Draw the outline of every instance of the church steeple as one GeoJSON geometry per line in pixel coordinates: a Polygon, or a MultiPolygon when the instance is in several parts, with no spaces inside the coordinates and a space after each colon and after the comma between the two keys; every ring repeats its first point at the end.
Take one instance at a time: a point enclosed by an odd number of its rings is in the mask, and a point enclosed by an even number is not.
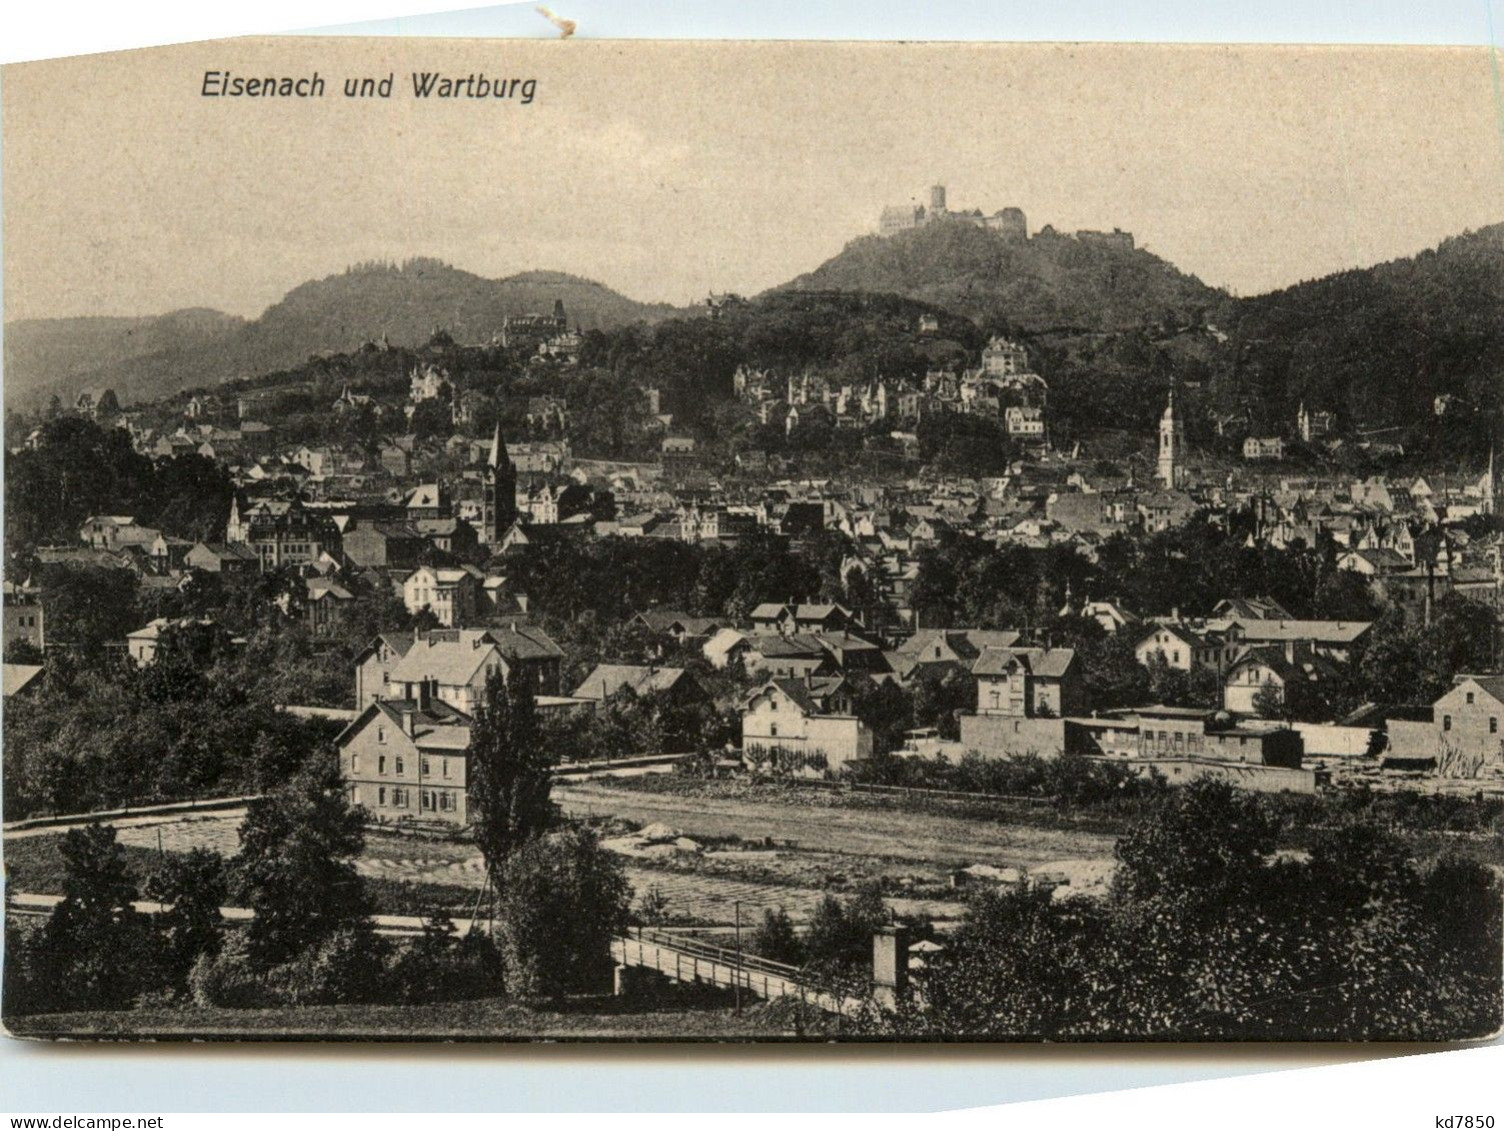
{"type": "Polygon", "coordinates": [[[1172,379],[1166,408],[1161,418],[1159,429],[1159,444],[1156,476],[1165,487],[1173,489],[1181,485],[1184,475],[1183,459],[1185,443],[1183,425],[1175,412],[1175,387],[1172,379]]]}
{"type": "Polygon", "coordinates": [[[502,439],[499,419],[495,427],[492,441],[483,475],[481,540],[492,548],[498,547],[502,538],[515,522],[517,515],[516,498],[517,472],[502,439]]]}
{"type": "Polygon", "coordinates": [[[496,469],[510,464],[510,459],[502,440],[500,423],[499,418],[495,427],[487,463],[488,468],[496,469]]]}

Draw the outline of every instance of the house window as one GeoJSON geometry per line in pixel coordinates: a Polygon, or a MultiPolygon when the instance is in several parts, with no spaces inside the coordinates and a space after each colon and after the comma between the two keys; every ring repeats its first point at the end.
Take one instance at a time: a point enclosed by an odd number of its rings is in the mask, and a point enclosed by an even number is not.
{"type": "Polygon", "coordinates": [[[422,790],[420,796],[420,808],[424,811],[430,811],[434,809],[434,796],[432,792],[428,790],[422,790]]]}
{"type": "Polygon", "coordinates": [[[1450,731],[1452,727],[1452,717],[1446,714],[1443,718],[1443,731],[1450,731]]]}
{"type": "Polygon", "coordinates": [[[378,805],[384,807],[387,802],[387,791],[385,787],[380,787],[378,791],[378,805]]]}
{"type": "Polygon", "coordinates": [[[398,756],[395,760],[395,773],[400,776],[404,773],[404,761],[402,757],[398,756]]]}
{"type": "Polygon", "coordinates": [[[1474,693],[1470,691],[1465,693],[1465,703],[1469,705],[1474,705],[1474,693]]]}
{"type": "Polygon", "coordinates": [[[1494,734],[1498,733],[1498,718],[1495,716],[1491,716],[1489,722],[1489,733],[1494,734]]]}
{"type": "Polygon", "coordinates": [[[385,755],[380,755],[378,758],[378,773],[384,774],[386,771],[386,759],[385,755]]]}
{"type": "Polygon", "coordinates": [[[442,777],[447,778],[449,777],[449,762],[447,758],[443,758],[441,761],[441,773],[442,777]]]}
{"type": "Polygon", "coordinates": [[[387,740],[385,726],[379,726],[377,732],[377,741],[381,744],[385,744],[387,740]]]}
{"type": "Polygon", "coordinates": [[[425,756],[420,759],[420,773],[427,776],[430,772],[430,760],[425,756]]]}
{"type": "Polygon", "coordinates": [[[1180,651],[1177,649],[1173,651],[1173,662],[1177,664],[1180,662],[1180,651]]]}
{"type": "Polygon", "coordinates": [[[352,751],[350,758],[350,771],[354,773],[358,772],[358,753],[352,751]]]}
{"type": "Polygon", "coordinates": [[[392,802],[394,807],[406,808],[408,804],[408,790],[395,788],[392,791],[392,802]]]}
{"type": "Polygon", "coordinates": [[[936,659],[941,659],[941,648],[937,645],[934,650],[934,655],[936,659]]]}
{"type": "Polygon", "coordinates": [[[778,737],[778,730],[777,723],[775,722],[770,724],[770,737],[778,737]]]}

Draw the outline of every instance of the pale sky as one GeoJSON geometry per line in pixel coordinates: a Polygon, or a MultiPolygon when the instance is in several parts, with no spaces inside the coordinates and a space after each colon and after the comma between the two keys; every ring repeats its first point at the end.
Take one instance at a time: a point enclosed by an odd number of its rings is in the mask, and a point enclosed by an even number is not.
{"type": "Polygon", "coordinates": [[[1466,229],[1504,220],[1504,117],[1486,49],[767,44],[274,38],[228,41],[7,67],[2,77],[5,318],[154,313],[202,305],[253,318],[295,285],[362,260],[434,256],[486,277],[553,268],[596,279],[635,299],[691,303],[711,289],[754,293],[813,268],[874,225],[884,204],[923,199],[931,182],[946,183],[952,208],[1021,206],[1032,230],[1124,227],[1144,246],[1205,281],[1245,295],[1419,251],[1466,229]],[[413,100],[410,71],[537,78],[534,103],[413,100]],[[324,75],[327,94],[318,100],[202,98],[205,69],[252,75],[324,75]],[[346,100],[344,78],[395,72],[397,92],[390,100],[346,100]]]}

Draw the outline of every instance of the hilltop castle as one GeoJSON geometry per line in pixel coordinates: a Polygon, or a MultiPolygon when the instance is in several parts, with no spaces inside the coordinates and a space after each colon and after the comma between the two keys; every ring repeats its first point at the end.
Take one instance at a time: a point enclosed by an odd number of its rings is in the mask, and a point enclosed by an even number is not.
{"type": "MultiPolygon", "coordinates": [[[[1017,207],[1004,208],[988,216],[979,209],[956,211],[948,209],[945,185],[933,185],[930,190],[928,206],[918,204],[894,205],[884,208],[878,221],[878,234],[888,236],[942,220],[963,223],[976,227],[997,231],[1009,240],[1026,241],[1029,237],[1026,215],[1017,207]]],[[[1082,242],[1109,245],[1129,250],[1135,247],[1132,233],[1116,229],[1110,231],[1081,230],[1074,233],[1057,233],[1048,224],[1039,235],[1067,235],[1082,242]]]]}
{"type": "Polygon", "coordinates": [[[1027,239],[1027,221],[1023,211],[1015,207],[1008,207],[986,217],[980,210],[952,211],[947,208],[945,185],[935,185],[930,188],[930,202],[927,209],[923,204],[890,206],[884,209],[879,220],[879,233],[884,236],[944,219],[952,220],[999,231],[1009,238],[1022,240],[1027,239]]]}

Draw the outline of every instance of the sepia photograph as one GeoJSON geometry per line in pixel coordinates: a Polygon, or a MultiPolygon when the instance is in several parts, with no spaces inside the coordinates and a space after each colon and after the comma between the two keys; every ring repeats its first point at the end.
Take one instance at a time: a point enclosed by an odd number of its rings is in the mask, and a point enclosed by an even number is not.
{"type": "Polygon", "coordinates": [[[1480,1042],[1504,1029],[1504,518],[1495,506],[1504,441],[1504,147],[1495,50],[1458,47],[588,40],[560,39],[241,38],[5,65],[3,81],[3,1030],[26,1040],[745,1042],[1480,1042]]]}

